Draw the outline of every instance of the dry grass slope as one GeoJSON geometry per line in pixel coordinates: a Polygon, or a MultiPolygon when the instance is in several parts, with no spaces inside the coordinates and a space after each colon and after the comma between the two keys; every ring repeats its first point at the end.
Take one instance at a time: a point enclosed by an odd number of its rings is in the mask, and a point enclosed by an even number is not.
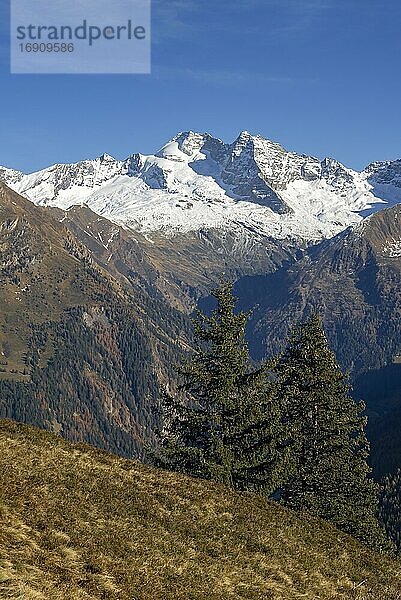
{"type": "Polygon", "coordinates": [[[394,600],[401,597],[401,565],[375,554],[323,522],[306,517],[301,518],[254,495],[234,493],[218,485],[152,469],[81,445],[73,445],[51,434],[8,421],[0,421],[0,598],[32,600],[180,600],[270,599],[285,600],[299,599],[310,600],[323,599],[394,600]]]}

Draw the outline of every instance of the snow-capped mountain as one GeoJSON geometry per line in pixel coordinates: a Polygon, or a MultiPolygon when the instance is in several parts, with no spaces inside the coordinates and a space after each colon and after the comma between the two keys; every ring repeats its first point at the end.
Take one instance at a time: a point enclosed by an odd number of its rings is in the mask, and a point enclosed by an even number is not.
{"type": "Polygon", "coordinates": [[[15,170],[0,166],[0,180],[1,180],[5,182],[10,186],[15,185],[24,177],[24,173],[15,170]]]}
{"type": "Polygon", "coordinates": [[[171,235],[207,229],[221,229],[243,234],[281,239],[296,238],[313,241],[332,236],[351,225],[357,224],[366,216],[378,210],[401,202],[401,161],[374,163],[361,172],[347,168],[334,159],[327,158],[322,161],[316,158],[287,151],[278,143],[244,132],[230,145],[208,134],[180,133],[153,155],[135,154],[121,162],[106,154],[99,158],[68,165],[55,165],[41,171],[27,175],[0,167],[0,177],[13,189],[39,205],[55,206],[66,210],[76,204],[86,204],[96,213],[124,227],[148,234],[156,231],[171,235]]]}

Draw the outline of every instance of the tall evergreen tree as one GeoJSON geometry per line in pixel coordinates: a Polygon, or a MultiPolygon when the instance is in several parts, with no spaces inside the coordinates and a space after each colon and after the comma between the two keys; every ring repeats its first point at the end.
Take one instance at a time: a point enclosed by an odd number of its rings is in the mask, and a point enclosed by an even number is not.
{"type": "Polygon", "coordinates": [[[369,448],[365,433],[366,420],[363,414],[365,408],[363,403],[356,404],[350,396],[350,387],[346,377],[341,371],[334,354],[330,349],[319,318],[314,315],[310,320],[293,329],[287,348],[277,363],[277,371],[284,409],[284,419],[287,426],[291,460],[291,467],[282,487],[281,493],[282,501],[288,506],[297,510],[304,510],[327,520],[363,541],[376,547],[386,547],[385,536],[377,521],[378,486],[370,479],[370,469],[367,463],[369,448]]]}
{"type": "Polygon", "coordinates": [[[160,435],[160,445],[156,455],[156,464],[194,476],[212,479],[238,489],[256,490],[268,494],[275,488],[282,459],[279,446],[281,438],[280,411],[275,387],[268,364],[258,369],[252,369],[245,333],[248,313],[234,311],[237,299],[233,297],[231,283],[225,282],[213,293],[218,305],[209,317],[199,311],[193,323],[197,344],[196,352],[179,370],[181,382],[177,394],[166,394],[163,400],[163,428],[160,435]]]}

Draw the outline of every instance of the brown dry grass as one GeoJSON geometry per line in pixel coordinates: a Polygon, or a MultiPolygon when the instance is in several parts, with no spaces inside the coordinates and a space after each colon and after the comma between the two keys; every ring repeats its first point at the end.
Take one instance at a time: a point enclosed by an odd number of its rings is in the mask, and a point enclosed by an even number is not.
{"type": "Polygon", "coordinates": [[[401,598],[401,566],[386,558],[376,555],[355,541],[322,522],[308,517],[302,518],[251,494],[237,494],[217,485],[153,469],[83,446],[72,445],[53,435],[8,421],[0,421],[0,598],[32,600],[224,600],[228,599],[267,600],[318,599],[397,600],[401,598]]]}

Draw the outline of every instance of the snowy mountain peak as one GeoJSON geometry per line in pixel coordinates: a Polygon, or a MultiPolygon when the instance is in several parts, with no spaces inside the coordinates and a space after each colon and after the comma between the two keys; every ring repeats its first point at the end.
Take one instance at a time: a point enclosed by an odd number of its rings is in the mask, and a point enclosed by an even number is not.
{"type": "Polygon", "coordinates": [[[396,185],[397,187],[401,187],[401,159],[397,159],[399,160],[391,161],[375,162],[370,164],[364,171],[369,177],[371,182],[375,183],[396,185]]]}
{"type": "Polygon", "coordinates": [[[100,162],[117,162],[115,158],[112,156],[106,153],[104,153],[99,157],[100,162]]]}
{"type": "Polygon", "coordinates": [[[331,157],[325,157],[321,162],[322,170],[325,170],[332,171],[338,168],[344,168],[342,164],[338,161],[335,159],[331,157]]]}
{"type": "Polygon", "coordinates": [[[202,134],[191,131],[186,132],[182,132],[173,138],[173,141],[177,142],[179,149],[184,153],[189,156],[193,156],[197,152],[201,151],[202,148],[208,140],[212,139],[212,136],[207,133],[202,134]]]}
{"type": "Polygon", "coordinates": [[[245,144],[251,142],[256,136],[254,136],[246,130],[242,130],[239,134],[237,138],[234,143],[235,144],[245,144]]]}
{"type": "Polygon", "coordinates": [[[254,148],[254,137],[246,131],[242,131],[232,145],[232,155],[239,156],[243,151],[247,151],[252,153],[254,148]]]}
{"type": "Polygon", "coordinates": [[[6,167],[0,166],[0,180],[4,182],[11,187],[19,182],[24,177],[24,173],[6,167]]]}
{"type": "Polygon", "coordinates": [[[105,154],[93,160],[86,160],[73,164],[57,164],[27,176],[11,169],[0,168],[0,178],[15,190],[38,204],[57,206],[64,209],[85,203],[95,212],[125,227],[145,232],[161,231],[168,235],[189,232],[197,232],[212,228],[231,232],[240,237],[255,239],[265,236],[275,238],[300,238],[311,241],[330,237],[349,226],[354,225],[373,212],[401,201],[401,161],[374,163],[360,173],[349,169],[333,158],[318,159],[311,156],[288,151],[278,143],[243,130],[232,143],[225,143],[209,133],[179,132],[154,155],[135,154],[122,161],[105,154]]]}
{"type": "Polygon", "coordinates": [[[238,145],[256,142],[262,140],[266,143],[271,144],[275,144],[275,142],[265,138],[259,134],[254,134],[246,130],[242,130],[239,134],[235,141],[234,141],[233,145],[235,145],[240,144],[238,145]]]}
{"type": "Polygon", "coordinates": [[[208,140],[213,138],[208,134],[201,134],[190,131],[188,132],[181,132],[174,137],[157,152],[156,157],[163,158],[170,160],[181,162],[188,162],[197,158],[202,158],[205,156],[198,157],[198,156],[208,140]]]}

